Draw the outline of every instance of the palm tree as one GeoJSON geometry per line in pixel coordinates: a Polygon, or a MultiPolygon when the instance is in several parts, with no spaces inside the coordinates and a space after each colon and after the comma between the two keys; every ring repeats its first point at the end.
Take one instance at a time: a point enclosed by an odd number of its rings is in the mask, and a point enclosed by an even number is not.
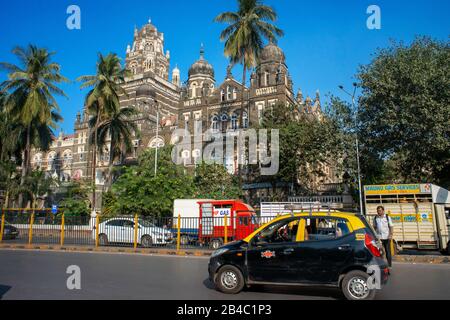
{"type": "MultiPolygon", "coordinates": [[[[132,140],[133,133],[138,131],[137,126],[133,120],[133,116],[137,115],[138,111],[133,107],[125,107],[115,111],[111,114],[104,114],[98,126],[98,133],[97,137],[95,135],[91,135],[90,140],[92,144],[96,138],[97,138],[96,144],[104,146],[107,142],[107,139],[110,139],[109,155],[110,161],[108,185],[112,185],[113,175],[113,163],[118,157],[122,157],[124,153],[131,151],[133,145],[132,140]]],[[[90,125],[92,126],[99,122],[96,116],[95,116],[90,119],[90,125]]],[[[101,152],[104,151],[102,147],[101,152]]]]}
{"type": "Polygon", "coordinates": [[[93,190],[92,209],[95,210],[96,202],[96,173],[97,153],[100,147],[104,147],[98,145],[98,129],[103,116],[107,114],[113,114],[120,109],[120,95],[126,95],[125,91],[120,84],[124,82],[127,72],[121,65],[120,58],[115,54],[109,54],[106,56],[99,54],[97,65],[97,70],[96,75],[81,76],[77,80],[82,82],[81,88],[92,88],[86,97],[85,102],[85,106],[90,114],[96,119],[95,123],[91,123],[91,135],[93,136],[92,161],[92,186],[93,190]]]}
{"type": "Polygon", "coordinates": [[[32,134],[38,129],[48,129],[46,131],[50,131],[55,128],[56,124],[54,120],[60,120],[58,105],[53,95],[66,96],[65,94],[56,84],[64,82],[68,82],[68,80],[60,74],[60,65],[51,61],[54,52],[49,52],[43,48],[39,48],[31,44],[27,48],[17,47],[12,51],[18,58],[21,62],[21,66],[16,65],[4,62],[0,64],[0,68],[10,72],[7,80],[0,84],[0,91],[7,93],[5,104],[5,109],[12,122],[22,125],[25,130],[25,145],[22,163],[22,168],[21,185],[25,184],[25,179],[30,169],[30,153],[32,145],[32,134]]]}
{"type": "Polygon", "coordinates": [[[215,18],[215,22],[225,23],[230,24],[221,33],[220,37],[221,41],[225,41],[224,53],[229,58],[232,65],[239,63],[243,64],[242,95],[242,100],[240,120],[241,125],[243,124],[244,102],[244,97],[246,78],[246,71],[256,66],[264,45],[264,38],[273,43],[277,43],[277,37],[283,36],[283,31],[274,25],[270,23],[276,21],[277,15],[273,8],[262,4],[261,0],[238,0],[238,12],[225,12],[220,14],[215,18]]]}

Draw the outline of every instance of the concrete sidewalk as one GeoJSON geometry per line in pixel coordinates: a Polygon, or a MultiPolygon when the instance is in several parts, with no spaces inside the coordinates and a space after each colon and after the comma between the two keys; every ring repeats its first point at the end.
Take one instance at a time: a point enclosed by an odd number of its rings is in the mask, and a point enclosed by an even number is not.
{"type": "MultiPolygon", "coordinates": [[[[66,246],[52,245],[43,245],[35,244],[31,245],[25,244],[10,244],[2,243],[0,245],[0,249],[19,250],[31,250],[79,252],[118,253],[126,253],[130,254],[135,253],[139,254],[158,255],[186,256],[209,257],[213,251],[212,250],[190,249],[180,249],[178,252],[176,249],[158,248],[152,248],[148,249],[144,248],[138,248],[136,249],[128,247],[106,247],[84,246],[76,246],[70,245],[66,246]]],[[[441,264],[450,264],[450,256],[434,255],[398,255],[393,258],[394,262],[411,263],[411,264],[418,263],[441,264]]]]}

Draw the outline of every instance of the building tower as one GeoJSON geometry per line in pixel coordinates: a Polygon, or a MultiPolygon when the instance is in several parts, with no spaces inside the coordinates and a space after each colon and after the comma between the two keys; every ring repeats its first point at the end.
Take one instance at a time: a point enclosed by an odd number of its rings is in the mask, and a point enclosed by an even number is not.
{"type": "Polygon", "coordinates": [[[180,87],[181,83],[180,72],[179,68],[177,66],[173,69],[172,74],[172,83],[178,87],[180,87]]]}
{"type": "Polygon", "coordinates": [[[213,67],[204,57],[204,48],[202,43],[200,51],[200,58],[190,67],[188,75],[188,91],[189,98],[194,98],[211,95],[214,89],[215,83],[215,75],[213,67]]]}
{"type": "Polygon", "coordinates": [[[164,34],[158,31],[149,19],[149,23],[144,26],[141,30],[135,28],[133,45],[127,47],[126,64],[127,69],[130,70],[133,75],[141,75],[151,73],[164,79],[169,80],[170,52],[164,52],[164,34]]]}

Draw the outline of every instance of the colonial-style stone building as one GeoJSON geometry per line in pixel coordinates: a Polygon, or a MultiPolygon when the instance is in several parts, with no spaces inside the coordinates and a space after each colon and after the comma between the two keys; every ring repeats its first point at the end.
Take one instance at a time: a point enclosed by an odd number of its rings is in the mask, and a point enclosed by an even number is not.
{"type": "MultiPolygon", "coordinates": [[[[131,162],[144,150],[171,143],[170,138],[173,131],[178,128],[186,128],[193,132],[195,126],[201,122],[203,130],[210,129],[225,132],[249,127],[253,123],[261,121],[264,110],[279,103],[294,105],[299,113],[307,113],[315,117],[321,117],[320,96],[318,92],[314,100],[308,97],[304,98],[300,90],[295,97],[292,81],[283,50],[271,42],[263,50],[260,63],[250,75],[250,86],[246,87],[243,95],[241,82],[233,77],[230,67],[227,71],[226,78],[218,82],[212,65],[206,60],[204,47],[201,47],[198,60],[191,65],[188,71],[186,82],[182,82],[183,75],[178,67],[174,67],[171,72],[170,53],[164,46],[164,35],[150,22],[139,30],[135,28],[133,43],[127,46],[125,63],[130,75],[122,86],[128,94],[121,97],[121,106],[134,106],[140,111],[135,120],[141,134],[134,137],[134,149],[124,161],[131,162]],[[241,117],[242,96],[244,96],[244,104],[245,110],[241,117]],[[156,125],[159,120],[158,134],[156,125]]],[[[75,134],[55,137],[49,152],[44,153],[34,149],[32,155],[32,164],[45,170],[62,181],[77,180],[92,177],[91,149],[88,142],[89,132],[87,111],[83,110],[75,119],[75,134]]],[[[109,165],[108,151],[98,158],[96,179],[99,194],[101,193],[109,165]]],[[[230,172],[237,172],[236,158],[225,159],[225,165],[230,172]]],[[[330,172],[324,183],[336,183],[333,172],[330,172]]],[[[202,150],[193,150],[187,157],[197,158],[202,150]]]]}

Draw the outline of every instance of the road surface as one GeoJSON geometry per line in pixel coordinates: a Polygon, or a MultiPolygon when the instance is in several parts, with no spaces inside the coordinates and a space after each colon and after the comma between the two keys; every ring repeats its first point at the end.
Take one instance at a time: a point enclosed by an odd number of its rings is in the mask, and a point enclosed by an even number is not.
{"type": "MultiPolygon", "coordinates": [[[[342,295],[334,289],[321,289],[282,287],[253,287],[236,296],[224,295],[214,290],[207,278],[207,267],[208,259],[204,258],[92,253],[84,253],[0,250],[0,299],[41,299],[45,300],[64,299],[85,299],[90,300],[113,299],[142,299],[146,300],[157,299],[188,300],[260,300],[331,299],[342,299],[342,295]],[[65,272],[70,265],[79,265],[81,272],[81,290],[68,290],[66,285],[69,275],[65,272]]],[[[450,265],[426,265],[396,264],[389,284],[378,295],[376,299],[450,299],[450,265]]]]}

